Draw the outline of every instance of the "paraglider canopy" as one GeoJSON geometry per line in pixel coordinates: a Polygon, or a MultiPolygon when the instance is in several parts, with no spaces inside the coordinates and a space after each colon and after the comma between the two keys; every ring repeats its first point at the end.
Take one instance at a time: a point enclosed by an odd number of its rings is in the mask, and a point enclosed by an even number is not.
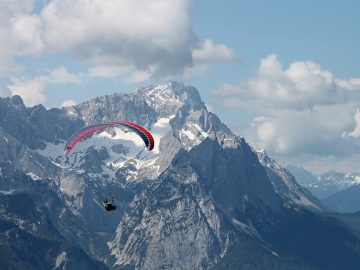
{"type": "Polygon", "coordinates": [[[117,121],[104,123],[100,124],[90,125],[83,128],[71,136],[67,142],[65,146],[65,152],[67,156],[72,150],[78,142],[87,137],[98,131],[104,130],[108,128],[119,126],[125,127],[136,133],[137,135],[141,137],[145,145],[150,152],[154,147],[154,141],[153,137],[149,131],[143,127],[135,123],[127,121],[119,120],[117,121]]]}

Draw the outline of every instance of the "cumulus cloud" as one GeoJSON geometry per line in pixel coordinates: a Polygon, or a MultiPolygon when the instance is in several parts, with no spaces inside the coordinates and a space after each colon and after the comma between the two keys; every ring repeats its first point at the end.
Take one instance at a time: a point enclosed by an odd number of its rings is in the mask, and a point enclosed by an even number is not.
{"type": "Polygon", "coordinates": [[[346,137],[360,138],[360,111],[358,108],[354,116],[355,124],[355,128],[350,132],[345,132],[344,131],[343,136],[346,137]]]}
{"type": "Polygon", "coordinates": [[[80,83],[82,80],[80,76],[79,75],[70,73],[65,67],[59,67],[50,71],[50,73],[48,77],[48,81],[52,83],[64,84],[69,83],[80,83]]]}
{"type": "Polygon", "coordinates": [[[39,17],[35,15],[24,15],[12,19],[11,32],[13,43],[16,49],[16,54],[21,55],[40,52],[44,47],[40,34],[41,25],[41,21],[39,17]]]}
{"type": "Polygon", "coordinates": [[[79,83],[82,81],[81,77],[75,74],[70,74],[65,67],[60,67],[49,71],[48,76],[40,76],[33,78],[22,78],[24,79],[13,78],[13,83],[8,86],[8,90],[9,89],[12,95],[20,95],[23,99],[25,104],[29,106],[35,105],[40,103],[44,103],[46,100],[44,93],[48,84],[58,84],[79,83]]]}
{"type": "Polygon", "coordinates": [[[12,56],[20,55],[56,52],[70,54],[94,67],[91,76],[113,77],[118,76],[124,77],[129,81],[140,81],[156,77],[183,76],[195,75],[208,69],[197,67],[220,61],[228,61],[233,59],[235,54],[232,49],[223,44],[216,44],[208,39],[201,40],[192,31],[191,0],[156,0],[152,1],[142,0],[135,1],[129,0],[92,0],[52,0],[45,2],[39,14],[33,11],[35,0],[2,1],[0,9],[0,40],[2,46],[0,71],[4,71],[13,67],[12,56]],[[109,67],[106,71],[98,68],[109,67]]]}
{"type": "Polygon", "coordinates": [[[0,55],[0,75],[1,75],[16,67],[16,65],[11,58],[15,55],[21,55],[25,53],[35,52],[42,47],[39,35],[40,20],[35,16],[29,16],[32,11],[34,4],[34,0],[4,0],[0,2],[0,42],[1,46],[0,55]]]}
{"type": "Polygon", "coordinates": [[[184,67],[192,64],[191,52],[190,48],[196,43],[196,38],[192,31],[190,7],[191,9],[191,0],[176,0],[171,2],[164,0],[147,1],[143,0],[137,1],[125,0],[121,1],[113,0],[106,1],[96,0],[92,1],[82,0],[53,0],[48,3],[41,12],[41,18],[44,26],[43,37],[44,41],[51,50],[69,52],[95,65],[102,65],[131,66],[138,70],[150,72],[155,76],[180,73],[184,67]]]}
{"type": "Polygon", "coordinates": [[[215,113],[213,106],[209,104],[205,104],[206,107],[209,112],[215,113]]]}
{"type": "Polygon", "coordinates": [[[6,97],[11,95],[11,92],[7,87],[3,88],[0,87],[0,97],[6,97]]]}
{"type": "Polygon", "coordinates": [[[338,85],[342,87],[351,91],[358,91],[360,88],[360,78],[356,78],[354,79],[346,80],[342,80],[338,79],[337,82],[338,85]]]}
{"type": "Polygon", "coordinates": [[[123,74],[124,72],[125,71],[121,68],[117,66],[95,66],[90,68],[88,74],[90,77],[94,77],[111,78],[117,77],[123,74]]]}
{"type": "Polygon", "coordinates": [[[210,69],[210,65],[207,63],[195,63],[194,65],[185,69],[182,75],[185,79],[190,79],[207,73],[210,69]]]}
{"type": "Polygon", "coordinates": [[[76,101],[72,100],[64,100],[60,106],[61,107],[68,107],[75,106],[77,104],[76,101]]]}
{"type": "Polygon", "coordinates": [[[15,95],[20,95],[24,101],[25,104],[29,106],[35,105],[41,103],[43,103],[46,99],[44,95],[44,91],[49,78],[42,76],[41,77],[37,77],[32,79],[26,80],[13,79],[13,84],[9,85],[8,87],[12,94],[15,95]]]}
{"type": "MultiPolygon", "coordinates": [[[[351,158],[353,160],[360,150],[360,78],[345,80],[339,79],[331,72],[323,69],[319,64],[309,61],[298,61],[290,64],[288,68],[284,68],[276,55],[270,55],[262,60],[254,77],[238,84],[224,84],[213,91],[214,96],[225,106],[234,108],[242,111],[247,110],[256,115],[249,127],[241,131],[241,135],[246,137],[254,147],[266,149],[269,153],[280,160],[296,160],[309,167],[309,162],[296,158],[306,156],[315,162],[320,160],[324,161],[333,156],[333,162],[343,160],[341,167],[346,168],[344,161],[351,158]]],[[[326,167],[323,162],[319,166],[326,167]]]]}
{"type": "Polygon", "coordinates": [[[201,75],[205,74],[209,71],[212,64],[217,62],[232,61],[236,60],[236,56],[235,51],[231,48],[223,44],[214,44],[209,38],[204,40],[200,40],[196,46],[192,51],[192,55],[193,63],[192,65],[185,68],[183,74],[182,74],[184,78],[192,78],[201,75]]]}
{"type": "Polygon", "coordinates": [[[256,76],[245,82],[236,85],[232,84],[226,84],[222,85],[213,91],[213,94],[222,98],[224,105],[233,107],[244,106],[252,107],[256,106],[271,109],[298,109],[296,110],[310,109],[320,105],[329,105],[341,103],[347,103],[349,100],[360,99],[360,79],[344,80],[336,79],[332,73],[321,68],[319,64],[309,61],[299,61],[293,63],[285,70],[275,54],[265,57],[261,62],[256,76]]]}
{"type": "Polygon", "coordinates": [[[155,70],[155,66],[150,66],[146,69],[140,70],[130,66],[97,66],[89,68],[89,69],[86,75],[90,77],[105,78],[115,78],[120,77],[125,82],[131,83],[136,82],[142,82],[147,80],[151,78],[155,70]]]}
{"type": "Polygon", "coordinates": [[[250,128],[245,132],[245,136],[255,147],[265,149],[272,153],[277,154],[297,156],[305,153],[324,156],[329,155],[345,155],[350,153],[354,153],[360,150],[352,141],[346,140],[341,136],[342,132],[349,129],[353,124],[352,114],[354,109],[354,105],[339,104],[332,106],[321,106],[312,111],[306,110],[302,111],[290,110],[286,110],[269,113],[265,116],[256,117],[253,121],[250,128]]]}
{"type": "Polygon", "coordinates": [[[235,53],[233,49],[223,44],[214,44],[213,41],[209,40],[210,39],[206,39],[200,42],[197,49],[193,50],[192,54],[194,61],[209,62],[223,61],[234,60],[235,58],[235,53]]]}

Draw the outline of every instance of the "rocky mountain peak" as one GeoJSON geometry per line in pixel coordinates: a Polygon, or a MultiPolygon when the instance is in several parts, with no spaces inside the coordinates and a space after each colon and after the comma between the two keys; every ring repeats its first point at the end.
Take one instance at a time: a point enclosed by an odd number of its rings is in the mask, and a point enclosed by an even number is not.
{"type": "MultiPolygon", "coordinates": [[[[172,81],[164,84],[146,86],[129,93],[117,93],[93,99],[69,108],[47,109],[40,105],[27,109],[18,97],[0,99],[0,160],[8,162],[0,165],[0,197],[13,195],[20,190],[29,193],[35,209],[40,209],[66,241],[73,242],[93,257],[105,262],[112,269],[201,269],[210,269],[223,259],[234,244],[250,238],[255,244],[249,248],[250,252],[262,248],[262,254],[283,259],[289,246],[278,246],[284,250],[281,256],[277,257],[276,241],[270,237],[285,234],[281,241],[294,237],[286,233],[294,226],[290,221],[311,209],[321,210],[321,205],[303,188],[297,184],[293,176],[264,151],[255,151],[244,139],[237,136],[213,113],[208,111],[195,87],[172,81]],[[129,130],[117,128],[100,132],[80,142],[69,156],[64,156],[63,152],[65,140],[84,125],[116,120],[123,119],[136,122],[148,128],[154,137],[155,147],[153,151],[147,151],[139,138],[129,130]],[[101,200],[114,198],[117,209],[111,213],[105,212],[101,200]]],[[[61,249],[56,255],[60,262],[63,258],[61,249]]],[[[85,267],[75,269],[91,269],[85,267]]]]}
{"type": "Polygon", "coordinates": [[[22,98],[18,95],[14,95],[14,96],[4,98],[0,98],[0,103],[2,106],[0,107],[0,111],[4,110],[6,108],[10,111],[8,112],[12,114],[15,113],[19,113],[22,115],[28,115],[28,112],[26,107],[23,102],[22,98]]]}
{"type": "Polygon", "coordinates": [[[10,104],[17,106],[24,106],[25,108],[22,98],[18,95],[13,95],[12,97],[8,98],[10,100],[10,104]]]}
{"type": "Polygon", "coordinates": [[[182,83],[174,81],[169,82],[164,84],[156,85],[149,85],[145,87],[140,88],[134,92],[134,95],[143,97],[149,105],[151,107],[157,112],[160,117],[168,117],[172,115],[183,106],[186,107],[186,110],[198,110],[204,107],[204,105],[200,97],[199,92],[195,88],[190,86],[186,86],[182,83]]]}

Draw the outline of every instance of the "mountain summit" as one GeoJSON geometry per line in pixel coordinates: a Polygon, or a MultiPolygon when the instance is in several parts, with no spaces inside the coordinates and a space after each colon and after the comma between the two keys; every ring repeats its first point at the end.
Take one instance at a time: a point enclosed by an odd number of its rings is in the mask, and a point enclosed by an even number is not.
{"type": "MultiPolygon", "coordinates": [[[[46,109],[40,105],[28,108],[23,105],[19,96],[0,100],[0,153],[4,168],[0,175],[0,196],[9,200],[23,192],[48,222],[40,234],[31,230],[34,220],[28,220],[26,232],[41,239],[47,239],[50,228],[59,236],[51,243],[72,243],[92,259],[87,261],[89,267],[106,264],[110,269],[244,269],[328,269],[356,269],[352,266],[360,262],[360,256],[356,248],[360,243],[358,238],[335,220],[325,217],[321,203],[306,190],[297,184],[293,176],[263,151],[254,150],[244,139],[237,136],[213,113],[208,111],[196,89],[178,82],[170,82],[165,84],[142,87],[130,93],[119,93],[96,98],[74,106],[57,109],[46,109]],[[137,122],[150,130],[155,140],[155,149],[147,152],[130,131],[115,128],[99,133],[79,143],[68,158],[64,156],[63,149],[66,139],[77,130],[87,125],[120,119],[137,122]],[[111,213],[103,211],[101,201],[105,198],[114,198],[118,210],[111,213]]],[[[0,220],[5,223],[2,236],[7,236],[10,228],[22,228],[22,217],[12,208],[7,208],[7,214],[1,216],[0,220]]],[[[67,258],[76,259],[66,248],[60,249],[56,245],[51,256],[54,268],[65,263],[67,258]]]]}

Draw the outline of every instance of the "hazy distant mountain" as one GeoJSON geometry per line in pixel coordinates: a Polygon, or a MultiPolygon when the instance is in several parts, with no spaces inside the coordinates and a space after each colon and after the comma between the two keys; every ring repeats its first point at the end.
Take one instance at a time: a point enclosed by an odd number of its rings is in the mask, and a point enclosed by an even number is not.
{"type": "Polygon", "coordinates": [[[312,187],[310,186],[316,184],[318,180],[316,176],[310,172],[301,167],[292,165],[290,165],[285,168],[290,171],[293,176],[295,177],[297,182],[302,185],[312,187]]]}
{"type": "Polygon", "coordinates": [[[325,205],[334,210],[341,213],[353,213],[359,211],[360,211],[360,185],[358,184],[349,187],[338,192],[324,199],[323,202],[325,205]]]}
{"type": "Polygon", "coordinates": [[[32,269],[155,269],[355,269],[360,265],[359,238],[334,218],[324,216],[322,203],[296,182],[294,177],[263,151],[256,151],[242,138],[238,138],[216,115],[208,111],[195,88],[174,82],[143,87],[128,94],[115,94],[96,98],[75,106],[58,109],[46,109],[40,105],[27,109],[19,96],[0,99],[0,222],[1,252],[9,256],[1,256],[1,265],[32,269]],[[66,138],[85,125],[116,119],[124,119],[136,122],[148,128],[155,136],[155,149],[151,152],[147,151],[135,135],[123,129],[107,130],[79,143],[68,158],[64,156],[63,149],[66,138]],[[114,198],[118,209],[110,213],[103,210],[101,202],[104,198],[114,198]],[[43,266],[39,266],[42,258],[47,258],[43,266]],[[35,247],[36,251],[30,249],[27,245],[35,247]],[[25,247],[19,255],[20,246],[25,247]]]}
{"type": "Polygon", "coordinates": [[[316,176],[310,172],[300,167],[296,166],[288,166],[287,168],[294,176],[297,182],[308,189],[316,196],[321,200],[326,198],[342,190],[357,184],[360,184],[360,175],[355,173],[342,173],[333,171],[329,172],[316,176]]]}

